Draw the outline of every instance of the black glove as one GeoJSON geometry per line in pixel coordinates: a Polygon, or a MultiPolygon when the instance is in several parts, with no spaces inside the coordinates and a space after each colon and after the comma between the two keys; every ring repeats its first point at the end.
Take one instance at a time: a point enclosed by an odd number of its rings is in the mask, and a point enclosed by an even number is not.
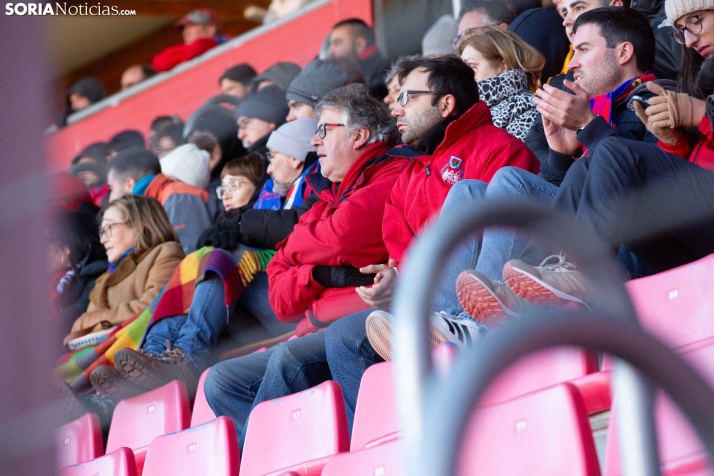
{"type": "Polygon", "coordinates": [[[240,242],[240,223],[241,217],[239,216],[232,219],[222,221],[208,228],[202,233],[197,242],[197,249],[207,246],[212,246],[218,248],[229,250],[235,249],[240,242]]]}
{"type": "Polygon", "coordinates": [[[366,286],[374,283],[375,274],[363,274],[357,268],[350,266],[336,266],[316,265],[312,273],[313,278],[322,286],[330,288],[336,288],[366,286]]]}

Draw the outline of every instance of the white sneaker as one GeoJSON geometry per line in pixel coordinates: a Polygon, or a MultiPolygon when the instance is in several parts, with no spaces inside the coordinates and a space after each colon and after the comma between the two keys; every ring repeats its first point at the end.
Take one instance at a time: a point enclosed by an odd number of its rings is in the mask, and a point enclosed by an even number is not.
{"type": "MultiPolygon", "coordinates": [[[[472,346],[474,342],[480,339],[481,335],[478,325],[470,319],[459,319],[445,312],[431,313],[429,320],[429,339],[432,347],[444,342],[451,342],[460,348],[467,348],[472,346]]],[[[392,321],[394,317],[385,311],[378,310],[371,313],[366,320],[366,331],[369,342],[378,354],[387,361],[392,360],[394,333],[392,321]]]]}

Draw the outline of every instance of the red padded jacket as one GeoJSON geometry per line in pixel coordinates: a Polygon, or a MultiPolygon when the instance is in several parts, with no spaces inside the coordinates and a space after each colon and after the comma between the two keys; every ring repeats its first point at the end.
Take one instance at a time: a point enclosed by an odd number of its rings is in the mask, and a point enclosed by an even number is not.
{"type": "Polygon", "coordinates": [[[277,245],[278,250],[267,269],[269,281],[269,302],[278,319],[286,322],[303,321],[298,325],[297,334],[302,335],[326,327],[332,321],[351,313],[369,308],[358,296],[354,287],[338,288],[326,288],[313,280],[312,271],[316,265],[339,266],[347,265],[359,268],[370,264],[386,262],[388,255],[382,236],[382,223],[385,204],[399,175],[408,164],[408,159],[390,150],[390,146],[377,143],[367,147],[352,165],[341,183],[333,183],[319,174],[311,174],[306,177],[309,186],[321,200],[302,216],[287,239],[277,245]]]}
{"type": "MultiPolygon", "coordinates": [[[[383,226],[383,237],[389,251],[389,257],[401,262],[408,247],[414,238],[440,210],[452,185],[463,179],[472,179],[489,182],[499,168],[513,165],[537,174],[540,164],[536,157],[524,143],[507,132],[493,125],[490,112],[486,104],[480,101],[475,104],[458,119],[447,126],[443,140],[432,155],[421,155],[412,146],[402,146],[412,152],[414,159],[399,178],[386,205],[383,226]]],[[[410,155],[405,151],[397,150],[397,154],[410,155]]]]}
{"type": "Polygon", "coordinates": [[[704,116],[698,127],[699,130],[704,136],[698,143],[693,146],[687,137],[674,144],[668,144],[659,140],[659,147],[666,152],[679,156],[710,171],[714,172],[714,132],[712,124],[707,116],[704,116]]]}
{"type": "Polygon", "coordinates": [[[214,38],[202,38],[195,41],[188,45],[184,44],[172,46],[165,49],[152,58],[152,65],[156,72],[160,72],[169,71],[179,64],[190,60],[202,54],[212,48],[219,44],[214,38]]]}

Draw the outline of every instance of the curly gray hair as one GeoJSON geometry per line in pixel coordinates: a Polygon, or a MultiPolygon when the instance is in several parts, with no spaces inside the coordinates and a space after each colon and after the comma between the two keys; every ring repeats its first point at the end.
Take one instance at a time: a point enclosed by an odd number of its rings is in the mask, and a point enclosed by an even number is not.
{"type": "Polygon", "coordinates": [[[391,117],[384,104],[378,101],[370,95],[368,88],[364,84],[354,83],[334,90],[322,97],[316,107],[316,113],[321,114],[324,109],[333,109],[343,112],[343,122],[350,133],[365,126],[370,132],[369,144],[378,142],[391,143],[396,142],[399,136],[395,119],[391,117]]]}

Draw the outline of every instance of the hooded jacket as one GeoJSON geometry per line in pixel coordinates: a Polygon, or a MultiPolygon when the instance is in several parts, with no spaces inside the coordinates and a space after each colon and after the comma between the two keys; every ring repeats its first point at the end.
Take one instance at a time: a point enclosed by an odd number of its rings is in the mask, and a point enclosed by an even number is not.
{"type": "Polygon", "coordinates": [[[382,225],[385,203],[395,182],[409,160],[383,142],[368,145],[350,168],[341,183],[333,183],[319,174],[308,175],[306,179],[311,189],[321,200],[302,216],[287,239],[278,245],[278,251],[267,268],[270,304],[278,319],[285,322],[301,321],[296,334],[301,335],[327,327],[328,323],[348,314],[368,308],[351,287],[339,288],[328,288],[321,285],[312,277],[315,265],[361,267],[374,263],[386,262],[388,255],[382,236],[382,225]]]}
{"type": "Polygon", "coordinates": [[[400,262],[413,239],[439,212],[453,184],[463,179],[473,179],[488,182],[499,169],[505,166],[513,166],[537,173],[539,166],[538,160],[522,142],[507,132],[494,126],[487,105],[480,100],[462,115],[447,126],[442,140],[431,155],[425,155],[411,146],[401,146],[396,153],[413,157],[412,161],[399,178],[393,189],[385,209],[383,229],[384,240],[389,251],[389,257],[400,262]]]}
{"type": "Polygon", "coordinates": [[[165,242],[138,255],[132,252],[121,262],[113,273],[106,272],[97,279],[94,288],[90,294],[90,303],[86,311],[73,323],[72,332],[90,329],[97,331],[105,327],[118,324],[144,310],[168,282],[174,270],[185,256],[179,244],[175,242],[165,242]]]}
{"type": "Polygon", "coordinates": [[[519,69],[514,69],[478,82],[479,97],[489,107],[494,125],[507,131],[522,141],[526,138],[538,116],[532,94],[528,91],[528,78],[525,72],[519,69]]]}
{"type": "Polygon", "coordinates": [[[68,90],[66,94],[66,109],[58,115],[55,121],[55,125],[59,127],[64,127],[67,122],[67,118],[76,111],[72,110],[71,105],[70,96],[75,93],[80,94],[88,98],[91,105],[103,99],[106,95],[104,87],[100,81],[94,77],[87,77],[79,80],[72,85],[68,90]]]}
{"type": "Polygon", "coordinates": [[[673,28],[667,19],[664,8],[665,0],[631,0],[630,8],[639,12],[645,17],[650,24],[655,36],[655,62],[651,71],[659,78],[664,79],[676,80],[680,66],[682,50],[681,46],[674,41],[671,36],[673,28]]]}
{"type": "Polygon", "coordinates": [[[694,146],[690,141],[689,137],[686,136],[681,140],[674,144],[670,144],[660,141],[658,144],[660,148],[667,152],[681,157],[710,171],[714,172],[714,95],[709,95],[706,100],[706,113],[699,125],[698,129],[704,137],[700,139],[694,146]]]}

